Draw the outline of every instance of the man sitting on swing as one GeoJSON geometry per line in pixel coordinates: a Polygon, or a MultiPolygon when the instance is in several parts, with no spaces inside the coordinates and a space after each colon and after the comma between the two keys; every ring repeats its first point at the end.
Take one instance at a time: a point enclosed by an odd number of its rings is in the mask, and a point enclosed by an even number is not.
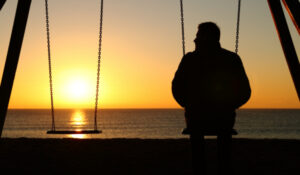
{"type": "Polygon", "coordinates": [[[174,78],[172,82],[172,91],[175,99],[185,110],[185,115],[187,127],[185,132],[189,133],[192,146],[193,160],[193,165],[195,172],[205,174],[204,137],[205,133],[215,133],[218,137],[218,148],[219,170],[220,174],[230,171],[230,152],[231,134],[235,121],[235,110],[247,102],[250,97],[251,91],[248,79],[241,60],[237,54],[221,48],[219,41],[220,39],[220,31],[217,25],[211,22],[208,22],[199,24],[197,35],[195,41],[195,51],[186,54],[182,59],[174,78]]]}

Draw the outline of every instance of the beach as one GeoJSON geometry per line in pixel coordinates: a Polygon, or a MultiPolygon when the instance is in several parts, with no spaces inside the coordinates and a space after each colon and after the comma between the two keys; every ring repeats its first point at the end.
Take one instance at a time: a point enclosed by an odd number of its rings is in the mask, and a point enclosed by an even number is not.
{"type": "MultiPolygon", "coordinates": [[[[137,174],[156,175],[174,174],[183,175],[187,175],[192,174],[190,144],[188,139],[41,139],[19,138],[14,139],[8,138],[3,138],[0,144],[0,156],[1,174],[11,174],[16,173],[21,174],[103,174],[107,175],[124,174],[133,175],[137,174]]],[[[232,149],[233,163],[235,174],[251,175],[256,174],[287,175],[300,173],[300,140],[258,139],[240,139],[233,139],[232,149]]],[[[216,174],[216,139],[207,139],[206,149],[208,166],[208,174],[216,174]]]]}

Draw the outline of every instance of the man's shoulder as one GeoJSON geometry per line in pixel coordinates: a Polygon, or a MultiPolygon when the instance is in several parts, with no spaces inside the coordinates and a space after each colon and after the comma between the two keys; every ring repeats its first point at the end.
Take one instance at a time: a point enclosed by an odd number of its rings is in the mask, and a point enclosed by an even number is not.
{"type": "Polygon", "coordinates": [[[197,55],[193,52],[188,52],[188,53],[184,55],[181,61],[182,62],[184,63],[189,62],[195,58],[196,56],[197,55]]]}
{"type": "Polygon", "coordinates": [[[237,62],[237,63],[241,62],[240,56],[234,52],[228,50],[223,48],[221,48],[221,56],[226,58],[227,60],[231,60],[233,62],[237,62]]]}
{"type": "Polygon", "coordinates": [[[222,48],[221,49],[222,56],[223,55],[230,57],[234,57],[239,58],[239,56],[235,53],[226,49],[222,48]]]}
{"type": "Polygon", "coordinates": [[[191,52],[188,52],[187,55],[186,53],[184,57],[188,58],[195,57],[196,56],[195,51],[191,52]]]}

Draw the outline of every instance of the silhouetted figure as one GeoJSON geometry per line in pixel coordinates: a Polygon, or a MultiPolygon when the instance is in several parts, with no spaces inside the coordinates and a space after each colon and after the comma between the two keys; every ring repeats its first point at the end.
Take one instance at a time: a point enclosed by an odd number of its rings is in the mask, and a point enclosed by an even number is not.
{"type": "Polygon", "coordinates": [[[231,168],[230,163],[231,136],[231,132],[235,122],[235,110],[247,102],[250,97],[251,91],[248,79],[245,72],[240,58],[237,54],[221,48],[219,41],[220,37],[220,31],[217,25],[211,22],[207,22],[199,25],[197,35],[194,41],[196,46],[195,51],[186,54],[182,59],[172,83],[172,89],[173,95],[176,100],[185,110],[185,116],[187,125],[187,129],[190,134],[190,138],[192,147],[193,167],[195,174],[206,174],[205,158],[204,154],[205,150],[204,132],[217,131],[218,141],[218,150],[219,174],[228,174],[231,168]]]}

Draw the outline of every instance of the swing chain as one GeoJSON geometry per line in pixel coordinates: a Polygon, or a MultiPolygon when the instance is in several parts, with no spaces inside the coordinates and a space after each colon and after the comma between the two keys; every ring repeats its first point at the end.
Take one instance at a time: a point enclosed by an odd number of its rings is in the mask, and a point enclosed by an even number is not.
{"type": "MultiPolygon", "coordinates": [[[[52,124],[51,131],[55,131],[55,124],[54,111],[53,92],[53,80],[52,73],[50,45],[50,30],[49,23],[48,4],[48,0],[45,0],[45,10],[46,22],[47,42],[48,57],[49,77],[50,90],[51,102],[51,108],[52,124]]],[[[101,54],[102,42],[103,14],[103,0],[101,0],[100,20],[99,42],[98,56],[97,75],[96,90],[95,109],[94,128],[94,130],[97,130],[97,121],[98,101],[99,92],[100,72],[101,54]]]]}
{"type": "Polygon", "coordinates": [[[238,53],[239,39],[239,33],[240,19],[241,2],[241,0],[238,0],[238,7],[237,18],[236,33],[236,38],[235,47],[235,51],[236,55],[238,53]]]}
{"type": "Polygon", "coordinates": [[[101,0],[100,21],[99,38],[99,43],[98,54],[98,58],[97,73],[96,90],[95,104],[94,119],[94,130],[97,130],[97,122],[98,106],[98,101],[99,91],[100,75],[101,56],[102,50],[102,39],[103,23],[103,0],[101,0]]]}
{"type": "Polygon", "coordinates": [[[51,58],[50,45],[50,30],[49,23],[48,6],[48,0],[45,0],[45,8],[46,24],[47,40],[48,57],[49,74],[50,91],[51,101],[51,111],[52,121],[52,125],[51,130],[54,131],[55,131],[55,127],[54,114],[54,110],[53,95],[53,91],[52,74],[51,58]]]}
{"type": "Polygon", "coordinates": [[[181,22],[182,36],[182,43],[183,55],[185,55],[185,40],[184,25],[184,19],[183,4],[183,0],[180,0],[180,4],[181,16],[181,22]]]}

